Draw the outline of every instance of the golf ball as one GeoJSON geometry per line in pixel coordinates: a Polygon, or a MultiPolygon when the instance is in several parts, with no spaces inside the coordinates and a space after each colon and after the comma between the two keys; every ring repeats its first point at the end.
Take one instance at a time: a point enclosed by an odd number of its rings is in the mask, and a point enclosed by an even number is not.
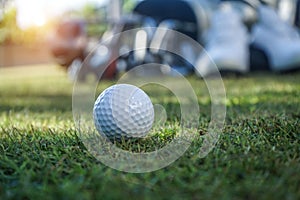
{"type": "Polygon", "coordinates": [[[99,96],[95,102],[93,111],[94,123],[96,128],[99,133],[106,136],[107,138],[112,139],[120,140],[122,138],[128,139],[132,138],[143,137],[147,135],[151,128],[154,120],[154,110],[153,105],[149,97],[144,91],[137,87],[132,85],[126,84],[118,84],[110,87],[104,90],[99,96]]]}

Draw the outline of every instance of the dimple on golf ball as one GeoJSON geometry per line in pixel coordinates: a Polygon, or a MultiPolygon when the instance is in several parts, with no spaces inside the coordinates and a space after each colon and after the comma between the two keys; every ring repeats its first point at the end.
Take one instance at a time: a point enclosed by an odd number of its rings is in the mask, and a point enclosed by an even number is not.
{"type": "Polygon", "coordinates": [[[122,138],[128,139],[131,138],[138,138],[146,136],[152,127],[154,119],[154,110],[153,105],[149,97],[144,91],[137,87],[132,85],[126,84],[116,84],[104,90],[99,96],[95,102],[93,110],[94,123],[96,128],[99,133],[106,136],[107,138],[120,140],[122,138]]]}

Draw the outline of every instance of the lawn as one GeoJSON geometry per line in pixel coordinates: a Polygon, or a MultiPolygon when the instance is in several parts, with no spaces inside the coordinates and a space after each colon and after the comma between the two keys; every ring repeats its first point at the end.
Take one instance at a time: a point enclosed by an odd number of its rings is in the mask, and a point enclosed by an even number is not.
{"type": "MultiPolygon", "coordinates": [[[[280,74],[256,73],[241,77],[229,76],[224,78],[227,97],[227,114],[224,128],[216,147],[204,158],[200,159],[197,155],[200,142],[194,142],[182,157],[164,169],[148,173],[135,174],[122,172],[109,168],[93,157],[87,150],[78,136],[73,120],[72,111],[72,98],[73,84],[68,80],[64,71],[56,66],[47,65],[24,67],[0,68],[0,199],[185,199],[300,199],[300,73],[278,75],[280,74]]],[[[209,119],[210,103],[208,94],[205,90],[205,83],[196,77],[187,78],[195,89],[201,111],[198,130],[200,139],[206,132],[209,119]]],[[[155,145],[161,145],[171,140],[170,135],[173,132],[166,127],[160,131],[170,134],[156,134],[160,138],[155,145]]],[[[164,97],[168,113],[177,108],[172,99],[164,97]]],[[[114,82],[105,81],[101,85],[99,90],[103,90],[114,82]]],[[[144,145],[151,147],[154,143],[146,140],[144,145]]]]}

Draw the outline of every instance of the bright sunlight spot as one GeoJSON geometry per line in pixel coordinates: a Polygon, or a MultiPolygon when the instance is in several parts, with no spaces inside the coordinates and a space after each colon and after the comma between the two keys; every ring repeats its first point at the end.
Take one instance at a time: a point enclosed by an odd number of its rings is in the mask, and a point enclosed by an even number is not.
{"type": "Polygon", "coordinates": [[[106,0],[53,0],[49,1],[45,0],[15,0],[15,4],[17,8],[17,23],[20,28],[25,29],[34,26],[41,26],[45,25],[47,21],[54,17],[56,17],[60,15],[64,12],[68,10],[75,10],[79,8],[88,2],[92,2],[98,4],[102,4],[106,2],[106,0]]]}

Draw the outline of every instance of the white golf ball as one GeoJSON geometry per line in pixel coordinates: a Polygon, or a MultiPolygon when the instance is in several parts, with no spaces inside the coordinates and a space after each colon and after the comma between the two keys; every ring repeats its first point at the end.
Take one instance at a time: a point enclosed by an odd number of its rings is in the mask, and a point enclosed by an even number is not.
{"type": "Polygon", "coordinates": [[[93,113],[94,119],[94,123],[96,128],[99,133],[105,135],[107,138],[120,140],[122,138],[128,139],[131,138],[143,137],[147,135],[151,128],[154,120],[154,110],[153,105],[149,97],[144,91],[137,87],[132,85],[126,84],[118,84],[110,87],[103,91],[99,96],[96,101],[94,105],[93,113]]]}

